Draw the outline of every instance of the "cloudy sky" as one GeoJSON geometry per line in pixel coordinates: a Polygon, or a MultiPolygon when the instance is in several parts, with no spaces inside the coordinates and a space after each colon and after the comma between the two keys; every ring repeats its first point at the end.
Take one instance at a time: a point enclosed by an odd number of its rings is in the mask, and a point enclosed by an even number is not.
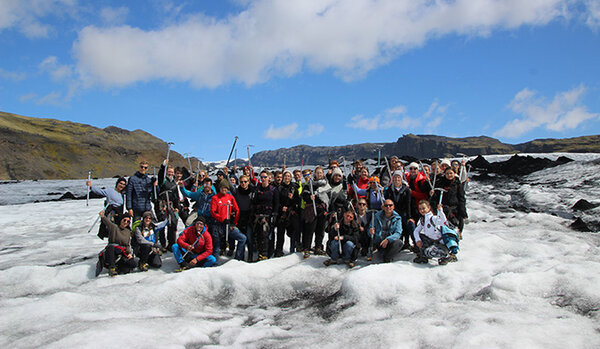
{"type": "Polygon", "coordinates": [[[447,135],[455,137],[489,135],[511,144],[539,138],[562,138],[600,133],[600,0],[247,0],[157,1],[0,0],[0,111],[79,122],[99,127],[114,125],[130,130],[143,129],[166,141],[175,142],[174,150],[211,160],[227,158],[234,136],[238,136],[238,157],[245,155],[246,145],[253,144],[252,152],[296,145],[338,145],[367,142],[390,142],[407,133],[447,135]]]}

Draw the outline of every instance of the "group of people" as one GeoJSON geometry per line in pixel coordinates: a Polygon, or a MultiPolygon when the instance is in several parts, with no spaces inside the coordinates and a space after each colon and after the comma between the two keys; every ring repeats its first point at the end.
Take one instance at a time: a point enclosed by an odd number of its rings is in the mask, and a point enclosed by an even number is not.
{"type": "Polygon", "coordinates": [[[119,178],[114,189],[96,188],[89,180],[86,184],[97,194],[106,197],[106,208],[100,213],[101,221],[98,237],[108,238],[108,246],[100,253],[97,274],[106,266],[111,276],[128,272],[137,267],[140,271],[162,267],[161,254],[172,252],[180,271],[193,267],[208,267],[218,265],[221,256],[225,254],[240,261],[255,262],[284,255],[284,242],[289,239],[289,253],[301,252],[306,259],[312,254],[330,256],[323,263],[327,266],[342,262],[352,269],[359,256],[391,262],[401,250],[406,249],[415,253],[414,263],[428,263],[429,259],[437,259],[439,264],[454,262],[467,215],[465,192],[469,177],[464,162],[444,160],[426,164],[412,162],[406,165],[396,157],[392,157],[387,165],[371,173],[360,159],[344,174],[337,161],[331,161],[327,168],[280,170],[255,172],[251,166],[244,167],[239,178],[235,166],[231,171],[226,167],[218,171],[214,180],[204,171],[190,174],[185,167],[171,167],[165,159],[156,177],[147,175],[149,163],[142,161],[138,171],[128,179],[119,178]],[[186,228],[178,235],[179,219],[186,228]],[[329,240],[324,244],[326,233],[329,240]]]}

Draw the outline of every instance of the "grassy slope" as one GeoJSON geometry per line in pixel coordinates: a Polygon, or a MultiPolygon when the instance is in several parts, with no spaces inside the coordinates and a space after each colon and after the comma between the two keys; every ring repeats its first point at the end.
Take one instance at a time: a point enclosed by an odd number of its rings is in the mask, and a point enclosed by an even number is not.
{"type": "MultiPolygon", "coordinates": [[[[87,171],[91,168],[93,177],[108,177],[116,175],[131,175],[137,168],[137,163],[143,159],[149,161],[151,166],[158,166],[166,154],[167,146],[165,142],[141,130],[131,132],[112,127],[102,129],[88,125],[51,119],[35,118],[0,112],[0,179],[52,179],[83,178],[87,177],[87,171]]],[[[172,152],[173,165],[183,165],[184,161],[180,154],[172,152]]]]}

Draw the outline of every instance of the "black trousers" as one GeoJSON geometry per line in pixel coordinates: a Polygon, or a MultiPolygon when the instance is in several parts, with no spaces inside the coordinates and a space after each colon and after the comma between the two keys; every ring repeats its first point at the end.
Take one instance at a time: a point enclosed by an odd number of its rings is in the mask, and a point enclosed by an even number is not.
{"type": "Polygon", "coordinates": [[[124,257],[121,249],[116,247],[118,246],[114,244],[110,244],[106,247],[105,254],[105,262],[109,268],[113,268],[118,267],[120,273],[127,273],[136,267],[136,262],[134,258],[128,259],[124,257]],[[117,264],[116,262],[117,256],[123,256],[117,264]]]}
{"type": "Polygon", "coordinates": [[[326,216],[322,213],[318,213],[317,217],[312,221],[308,222],[304,222],[303,226],[302,239],[303,250],[309,250],[314,236],[314,248],[324,250],[323,245],[324,234],[326,222],[326,216]]]}
{"type": "Polygon", "coordinates": [[[135,254],[140,258],[140,263],[146,263],[155,268],[160,268],[162,265],[162,261],[159,255],[153,251],[152,246],[148,245],[141,245],[139,248],[138,253],[135,254]]]}

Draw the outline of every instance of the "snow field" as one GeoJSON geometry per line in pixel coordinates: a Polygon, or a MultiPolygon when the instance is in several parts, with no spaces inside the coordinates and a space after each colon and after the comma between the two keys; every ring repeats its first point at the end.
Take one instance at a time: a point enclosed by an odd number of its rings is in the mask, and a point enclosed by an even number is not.
{"type": "MultiPolygon", "coordinates": [[[[173,273],[176,264],[170,254],[165,255],[161,269],[109,278],[105,271],[96,279],[93,274],[97,254],[106,244],[95,236],[97,229],[86,233],[102,206],[102,200],[92,200],[88,208],[83,201],[53,202],[0,207],[0,346],[14,348],[48,347],[55,348],[125,346],[131,348],[266,348],[319,346],[325,348],[355,347],[432,348],[600,348],[600,293],[600,237],[593,233],[579,233],[568,228],[570,220],[549,214],[550,208],[533,214],[509,210],[510,195],[490,185],[472,181],[469,191],[469,222],[465,230],[457,263],[439,266],[435,260],[423,266],[410,263],[414,255],[405,251],[391,264],[368,263],[362,258],[351,271],[345,265],[323,266],[324,257],[312,256],[307,260],[296,254],[252,264],[230,260],[218,267],[173,273]]],[[[554,207],[558,199],[528,182],[524,197],[542,208],[554,207]]],[[[591,190],[563,183],[551,185],[552,190],[571,194],[571,201],[591,190]]],[[[531,181],[551,181],[551,174],[567,174],[576,164],[571,162],[545,174],[538,172],[531,181]]],[[[600,166],[587,164],[594,173],[600,166]]]]}

